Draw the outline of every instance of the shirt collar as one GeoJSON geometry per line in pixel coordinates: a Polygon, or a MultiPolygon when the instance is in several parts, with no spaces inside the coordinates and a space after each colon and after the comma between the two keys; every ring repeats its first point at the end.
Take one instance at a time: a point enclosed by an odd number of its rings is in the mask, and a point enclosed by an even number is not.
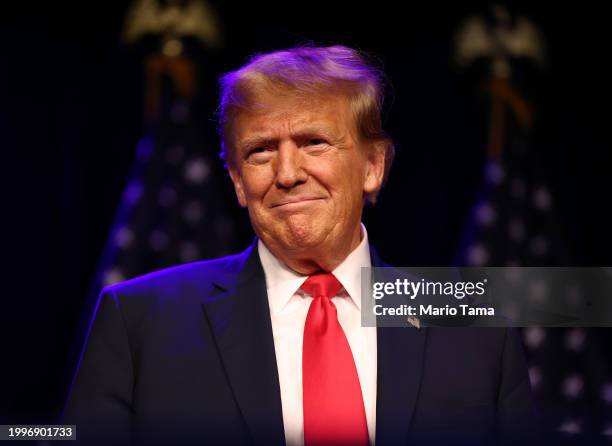
{"type": "MultiPolygon", "coordinates": [[[[261,263],[264,270],[270,308],[272,315],[277,314],[282,311],[299,289],[308,276],[299,274],[288,267],[271,253],[262,241],[258,239],[258,251],[261,263]]],[[[362,237],[359,244],[332,272],[342,285],[357,308],[361,309],[361,267],[371,267],[371,260],[366,227],[361,223],[361,231],[362,237]]]]}

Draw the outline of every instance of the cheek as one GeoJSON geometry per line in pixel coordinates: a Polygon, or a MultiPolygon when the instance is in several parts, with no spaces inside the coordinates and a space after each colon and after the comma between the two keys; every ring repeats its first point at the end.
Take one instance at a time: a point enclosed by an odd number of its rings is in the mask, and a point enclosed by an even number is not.
{"type": "Polygon", "coordinates": [[[265,168],[256,167],[258,168],[249,168],[244,170],[243,175],[243,184],[246,197],[250,201],[261,201],[271,186],[272,182],[272,176],[267,173],[265,168]]]}
{"type": "Polygon", "coordinates": [[[335,208],[334,212],[339,215],[345,215],[352,214],[357,208],[361,208],[363,195],[363,179],[356,174],[350,174],[346,173],[341,179],[336,179],[332,192],[334,198],[335,208]]]}
{"type": "Polygon", "coordinates": [[[342,171],[344,173],[340,177],[342,180],[342,186],[347,196],[347,199],[351,199],[362,194],[365,182],[365,168],[364,163],[358,162],[353,162],[344,167],[342,171]]]}
{"type": "Polygon", "coordinates": [[[365,168],[364,163],[358,160],[351,158],[326,165],[322,164],[311,170],[314,175],[335,198],[339,202],[350,205],[357,199],[361,199],[363,192],[365,176],[365,168]]]}

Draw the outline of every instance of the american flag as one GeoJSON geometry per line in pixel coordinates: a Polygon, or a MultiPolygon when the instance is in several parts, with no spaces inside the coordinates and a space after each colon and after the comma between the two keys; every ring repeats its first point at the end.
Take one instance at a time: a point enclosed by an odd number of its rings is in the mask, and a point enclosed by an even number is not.
{"type": "MultiPolygon", "coordinates": [[[[485,89],[492,104],[488,158],[484,166],[479,193],[468,220],[456,264],[475,266],[572,266],[572,257],[564,238],[562,224],[557,212],[557,201],[549,183],[544,161],[539,157],[534,139],[533,119],[521,119],[520,111],[507,101],[508,93],[527,107],[529,103],[520,90],[509,78],[492,78],[485,89]],[[495,106],[504,108],[504,113],[496,115],[495,106]]],[[[610,336],[604,329],[527,327],[522,332],[528,363],[530,381],[541,413],[545,431],[561,444],[591,444],[612,441],[612,374],[610,368],[612,357],[605,348],[610,336]]],[[[535,286],[529,290],[530,298],[536,299],[545,294],[556,297],[561,292],[572,292],[572,290],[553,290],[535,286]]],[[[522,111],[532,112],[530,107],[522,111]]]]}
{"type": "Polygon", "coordinates": [[[162,119],[157,131],[142,138],[137,146],[134,167],[123,194],[100,267],[99,285],[108,285],[172,265],[226,255],[238,249],[235,222],[232,215],[233,197],[224,194],[226,178],[215,150],[217,144],[204,138],[190,112],[190,104],[185,101],[178,101],[170,106],[166,117],[162,119]]]}
{"type": "Polygon", "coordinates": [[[214,84],[200,90],[201,79],[215,79],[213,49],[219,47],[222,37],[214,8],[202,1],[173,5],[155,2],[134,1],[125,18],[123,40],[125,44],[134,46],[143,57],[144,77],[144,115],[148,131],[137,144],[132,172],[128,180],[105,247],[91,294],[93,300],[102,287],[170,266],[202,259],[213,258],[235,252],[243,246],[245,232],[238,227],[244,219],[236,218],[238,209],[221,162],[218,158],[219,145],[210,116],[204,111],[210,99],[206,92],[216,92],[214,84]]]}
{"type": "MultiPolygon", "coordinates": [[[[144,59],[145,75],[145,120],[147,131],[137,144],[131,173],[128,179],[101,259],[88,304],[89,311],[102,287],[164,268],[192,261],[213,258],[237,252],[252,238],[252,233],[241,216],[228,176],[218,155],[220,147],[216,133],[213,113],[207,116],[205,104],[212,102],[206,93],[217,91],[213,84],[199,94],[200,65],[195,62],[204,62],[202,54],[175,37],[178,53],[168,53],[163,45],[144,59]]],[[[208,73],[207,79],[215,78],[214,73],[208,73]]]]}
{"type": "Polygon", "coordinates": [[[215,165],[219,165],[212,143],[199,140],[197,132],[190,124],[189,107],[184,102],[173,105],[170,121],[162,124],[157,134],[143,137],[138,144],[134,169],[122,197],[115,223],[111,231],[100,270],[101,285],[108,285],[168,266],[227,254],[235,248],[235,228],[221,189],[220,181],[226,181],[215,165]]]}

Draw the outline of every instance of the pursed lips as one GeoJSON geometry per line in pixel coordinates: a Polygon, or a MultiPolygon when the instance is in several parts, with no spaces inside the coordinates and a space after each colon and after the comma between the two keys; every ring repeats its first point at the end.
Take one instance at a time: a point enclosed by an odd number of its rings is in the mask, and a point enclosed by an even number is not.
{"type": "Polygon", "coordinates": [[[271,207],[272,208],[295,204],[305,203],[324,199],[324,197],[314,196],[298,196],[284,199],[279,201],[272,204],[271,207]]]}

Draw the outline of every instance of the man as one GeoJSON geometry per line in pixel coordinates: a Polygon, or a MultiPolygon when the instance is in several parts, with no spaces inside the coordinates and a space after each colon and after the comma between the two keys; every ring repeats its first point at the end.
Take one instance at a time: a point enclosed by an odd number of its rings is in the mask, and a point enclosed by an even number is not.
{"type": "Polygon", "coordinates": [[[494,329],[370,328],[360,326],[360,267],[384,266],[370,248],[361,219],[365,201],[374,202],[390,168],[394,146],[381,127],[382,74],[353,49],[337,46],[326,48],[299,48],[257,56],[242,68],[221,78],[220,125],[224,158],[240,205],[247,208],[257,240],[248,250],[236,256],[184,265],[109,287],[102,294],[66,410],[65,421],[77,423],[77,436],[88,442],[116,444],[131,440],[143,444],[232,444],[290,445],[373,444],[488,444],[502,433],[521,434],[532,412],[527,376],[516,333],[494,329]]]}

